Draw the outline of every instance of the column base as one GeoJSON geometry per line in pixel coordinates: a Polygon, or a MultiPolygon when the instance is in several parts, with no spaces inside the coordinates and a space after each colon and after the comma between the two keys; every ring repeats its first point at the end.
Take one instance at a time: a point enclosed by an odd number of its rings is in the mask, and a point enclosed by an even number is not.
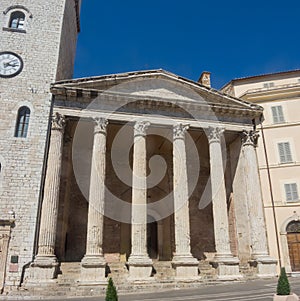
{"type": "Polygon", "coordinates": [[[57,277],[58,269],[58,264],[56,256],[53,255],[49,256],[43,256],[37,255],[33,263],[31,263],[28,273],[28,277],[25,281],[30,283],[42,282],[50,282],[57,277]]]}
{"type": "Polygon", "coordinates": [[[129,279],[132,280],[145,280],[150,279],[152,272],[152,266],[153,264],[151,259],[146,255],[130,255],[130,256],[127,263],[128,263],[129,269],[129,279]]]}
{"type": "Polygon", "coordinates": [[[222,280],[239,280],[243,278],[244,277],[240,274],[239,267],[239,259],[230,255],[219,255],[217,254],[214,258],[214,259],[211,263],[213,267],[217,269],[217,279],[222,280]]]}
{"type": "Polygon", "coordinates": [[[253,256],[253,259],[249,261],[249,262],[251,266],[255,266],[257,269],[257,276],[261,278],[269,278],[276,277],[277,275],[276,266],[277,268],[277,260],[268,255],[263,255],[261,256],[253,256]]]}
{"type": "Polygon", "coordinates": [[[102,284],[107,283],[105,276],[106,264],[104,257],[101,255],[85,255],[81,262],[81,268],[80,283],[83,284],[102,284]]]}
{"type": "Polygon", "coordinates": [[[194,278],[199,278],[199,270],[198,266],[199,264],[198,260],[191,255],[192,254],[182,255],[177,255],[175,254],[172,261],[172,265],[175,269],[176,273],[176,277],[177,279],[194,278]]]}

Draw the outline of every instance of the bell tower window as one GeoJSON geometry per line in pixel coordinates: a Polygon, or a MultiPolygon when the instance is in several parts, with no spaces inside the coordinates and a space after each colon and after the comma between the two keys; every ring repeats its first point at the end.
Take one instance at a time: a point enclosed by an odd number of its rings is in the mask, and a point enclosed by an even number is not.
{"type": "Polygon", "coordinates": [[[15,29],[24,29],[25,18],[25,14],[23,12],[19,11],[14,11],[11,15],[9,25],[10,28],[15,29]]]}

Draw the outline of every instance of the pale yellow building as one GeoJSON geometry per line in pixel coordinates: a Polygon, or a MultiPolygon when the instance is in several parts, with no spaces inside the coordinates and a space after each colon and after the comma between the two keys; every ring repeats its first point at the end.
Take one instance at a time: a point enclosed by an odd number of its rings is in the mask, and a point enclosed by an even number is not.
{"type": "Polygon", "coordinates": [[[264,109],[263,124],[257,128],[260,132],[260,136],[257,151],[261,180],[267,230],[271,256],[280,259],[281,266],[285,266],[287,271],[295,274],[300,272],[300,192],[300,114],[300,70],[289,71],[235,79],[223,87],[222,91],[245,100],[261,105],[264,109]]]}

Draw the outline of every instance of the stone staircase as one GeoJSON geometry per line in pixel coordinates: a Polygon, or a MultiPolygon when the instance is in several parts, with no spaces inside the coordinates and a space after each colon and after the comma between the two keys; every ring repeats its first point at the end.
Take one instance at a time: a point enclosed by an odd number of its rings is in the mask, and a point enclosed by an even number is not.
{"type": "MultiPolygon", "coordinates": [[[[112,277],[119,293],[137,292],[141,291],[146,292],[151,292],[163,289],[188,288],[198,287],[202,285],[208,285],[217,282],[216,271],[210,264],[208,260],[203,260],[199,262],[199,266],[200,276],[198,280],[188,281],[190,280],[184,281],[175,278],[175,270],[172,266],[172,261],[159,261],[153,260],[153,275],[147,280],[130,280],[128,268],[124,262],[117,262],[109,263],[106,275],[108,277],[112,277]]],[[[60,270],[57,279],[53,279],[53,282],[45,284],[42,283],[38,286],[22,286],[17,293],[15,291],[14,295],[27,296],[63,296],[67,297],[72,296],[95,296],[105,294],[106,286],[106,282],[98,285],[92,285],[80,283],[80,273],[81,269],[80,262],[64,262],[60,264],[60,270]]]]}
{"type": "Polygon", "coordinates": [[[73,284],[79,281],[81,266],[80,267],[80,262],[63,262],[60,264],[60,268],[59,273],[57,279],[57,283],[62,285],[63,284],[73,284]]]}
{"type": "Polygon", "coordinates": [[[213,266],[209,263],[210,262],[206,260],[202,260],[200,261],[199,262],[199,266],[200,275],[203,281],[210,281],[215,280],[217,276],[216,273],[216,269],[212,267],[213,266]]]}
{"type": "Polygon", "coordinates": [[[113,278],[115,283],[118,284],[120,284],[126,282],[126,280],[129,274],[128,268],[124,262],[114,262],[108,264],[107,275],[108,277],[112,277],[113,278]]]}
{"type": "Polygon", "coordinates": [[[170,282],[174,281],[175,275],[175,271],[172,266],[171,261],[154,261],[153,264],[153,273],[154,279],[158,282],[170,282]]]}

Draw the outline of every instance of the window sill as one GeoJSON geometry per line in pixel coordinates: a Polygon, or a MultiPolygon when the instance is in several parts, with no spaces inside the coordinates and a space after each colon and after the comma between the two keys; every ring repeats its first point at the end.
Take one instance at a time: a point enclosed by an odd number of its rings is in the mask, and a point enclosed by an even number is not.
{"type": "Polygon", "coordinates": [[[15,32],[22,33],[26,33],[26,30],[22,29],[17,29],[5,27],[1,28],[3,29],[3,31],[15,32]]]}

